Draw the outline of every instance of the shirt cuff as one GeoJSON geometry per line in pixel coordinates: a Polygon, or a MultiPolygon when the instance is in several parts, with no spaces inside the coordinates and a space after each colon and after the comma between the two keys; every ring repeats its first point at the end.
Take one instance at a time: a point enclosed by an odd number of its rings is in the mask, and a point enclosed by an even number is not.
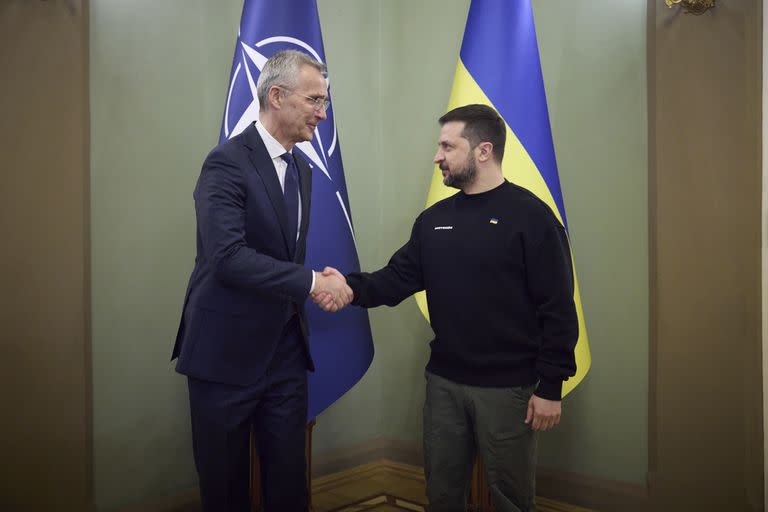
{"type": "Polygon", "coordinates": [[[311,294],[313,291],[315,287],[316,275],[315,271],[312,271],[312,278],[311,285],[309,293],[311,294]]]}

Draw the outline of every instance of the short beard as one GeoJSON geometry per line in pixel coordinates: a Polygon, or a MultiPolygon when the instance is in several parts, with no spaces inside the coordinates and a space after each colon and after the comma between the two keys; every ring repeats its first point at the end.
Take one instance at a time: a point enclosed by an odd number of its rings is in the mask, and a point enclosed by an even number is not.
{"type": "Polygon", "coordinates": [[[463,167],[455,172],[450,172],[445,176],[443,181],[445,186],[446,186],[458,189],[463,189],[474,182],[476,178],[477,172],[474,155],[470,153],[463,167]]]}

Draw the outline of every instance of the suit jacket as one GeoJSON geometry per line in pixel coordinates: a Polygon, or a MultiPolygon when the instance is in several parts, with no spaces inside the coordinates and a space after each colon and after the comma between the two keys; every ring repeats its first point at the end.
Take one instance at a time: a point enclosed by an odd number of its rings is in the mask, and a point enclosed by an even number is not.
{"type": "Polygon", "coordinates": [[[283,195],[274,165],[255,126],[251,124],[245,131],[214,148],[205,160],[194,194],[197,225],[197,254],[187,291],[172,358],[178,358],[176,371],[203,380],[236,385],[248,385],[256,382],[264,372],[280,340],[285,325],[292,315],[298,314],[310,370],[314,370],[308,346],[308,335],[303,305],[309,293],[312,281],[312,271],[304,267],[311,194],[311,174],[307,162],[294,153],[299,176],[302,216],[294,257],[290,258],[288,240],[288,222],[283,195]]]}

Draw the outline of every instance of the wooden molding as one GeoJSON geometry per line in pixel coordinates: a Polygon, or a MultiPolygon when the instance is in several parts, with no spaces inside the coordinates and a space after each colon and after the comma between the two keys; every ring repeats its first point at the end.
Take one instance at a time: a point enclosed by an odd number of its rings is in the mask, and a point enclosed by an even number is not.
{"type": "MultiPolygon", "coordinates": [[[[315,467],[313,471],[313,490],[320,492],[358,480],[384,474],[396,474],[423,481],[423,473],[419,443],[386,439],[379,439],[374,441],[320,456],[315,455],[315,467]]],[[[578,474],[546,470],[538,470],[537,475],[537,496],[607,512],[646,512],[651,509],[647,486],[591,477],[578,474]]],[[[478,497],[481,493],[475,489],[478,497]]]]}
{"type": "Polygon", "coordinates": [[[182,491],[175,495],[170,496],[153,502],[121,509],[120,512],[198,512],[202,511],[199,492],[197,488],[190,488],[182,491]]]}
{"type": "MultiPolygon", "coordinates": [[[[565,473],[548,472],[542,471],[537,476],[538,493],[537,500],[540,506],[548,510],[561,510],[566,511],[587,510],[581,507],[593,508],[602,512],[647,512],[650,508],[645,487],[613,481],[603,480],[565,473]],[[581,506],[566,505],[562,502],[579,504],[581,506]]],[[[412,480],[424,485],[424,475],[422,467],[414,465],[401,463],[386,459],[381,459],[319,478],[314,479],[313,488],[316,492],[332,492],[336,489],[346,487],[357,482],[379,477],[396,476],[412,480]]],[[[470,504],[471,510],[493,510],[490,501],[480,499],[470,504]]]]}
{"type": "Polygon", "coordinates": [[[540,470],[537,473],[537,495],[598,510],[602,512],[646,512],[651,509],[648,490],[646,486],[558,471],[540,470]]]}
{"type": "Polygon", "coordinates": [[[387,438],[380,438],[371,441],[332,451],[319,454],[315,454],[312,468],[313,482],[317,482],[319,477],[337,473],[384,459],[395,462],[420,467],[422,463],[422,453],[421,442],[405,441],[387,438]]]}
{"type": "MultiPolygon", "coordinates": [[[[538,471],[537,480],[537,494],[542,505],[564,502],[605,512],[646,512],[651,509],[646,487],[568,473],[547,471],[538,471]]],[[[327,492],[359,481],[363,481],[378,477],[396,476],[424,484],[424,475],[422,466],[398,462],[384,457],[372,461],[319,477],[313,478],[312,485],[313,492],[318,493],[327,492]]],[[[199,494],[196,489],[189,489],[176,495],[150,504],[124,509],[120,512],[200,512],[199,494]]],[[[378,440],[377,447],[384,445],[383,440],[378,440]]]]}
{"type": "Polygon", "coordinates": [[[648,2],[648,78],[650,342],[649,367],[648,488],[653,510],[762,510],[764,501],[763,452],[763,424],[761,320],[761,136],[762,1],[734,0],[702,17],[677,15],[658,2],[648,2]]]}

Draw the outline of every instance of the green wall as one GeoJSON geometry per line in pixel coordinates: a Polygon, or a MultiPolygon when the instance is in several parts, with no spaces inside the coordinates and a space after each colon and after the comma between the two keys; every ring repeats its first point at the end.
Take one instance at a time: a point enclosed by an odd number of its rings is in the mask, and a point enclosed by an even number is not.
{"type": "Polygon", "coordinates": [[[196,480],[191,452],[189,419],[185,380],[174,372],[169,360],[187,280],[193,264],[195,247],[192,191],[203,159],[217,138],[240,8],[239,2],[175,1],[171,2],[95,0],[90,3],[91,91],[91,160],[92,324],[95,500],[100,511],[167,495],[191,486],[196,480]]]}
{"type": "Polygon", "coordinates": [[[533,5],[556,153],[592,355],[592,368],[582,384],[565,400],[563,418],[560,427],[540,437],[540,463],[544,467],[644,485],[646,481],[648,444],[648,203],[647,160],[646,2],[601,0],[588,2],[537,0],[533,5]]]}
{"type": "MultiPolygon", "coordinates": [[[[166,2],[91,0],[91,188],[93,380],[95,492],[99,510],[110,510],[172,494],[195,484],[185,382],[168,361],[194,253],[193,187],[203,158],[217,138],[242,0],[166,2]]],[[[593,355],[593,367],[583,384],[566,399],[562,426],[540,438],[542,467],[643,484],[647,467],[648,293],[645,2],[533,0],[556,150],[593,355]]],[[[438,129],[436,120],[446,107],[469,0],[318,0],[319,8],[361,264],[368,271],[382,266],[407,237],[412,222],[425,203],[438,129]]],[[[370,311],[377,356],[362,382],[320,416],[315,432],[315,452],[322,456],[383,437],[419,444],[424,371],[430,331],[411,298],[396,307],[370,311]]]]}
{"type": "MultiPolygon", "coordinates": [[[[383,28],[381,21],[381,1],[340,0],[322,1],[318,4],[335,113],[348,190],[361,190],[360,197],[356,198],[350,192],[350,207],[355,227],[358,253],[361,262],[370,261],[380,249],[375,243],[382,234],[376,232],[382,221],[382,213],[377,206],[384,202],[382,195],[386,178],[379,170],[385,154],[382,146],[383,128],[381,121],[383,88],[382,46],[383,28]]],[[[318,417],[313,436],[313,452],[321,456],[331,454],[338,450],[359,445],[382,436],[383,399],[382,379],[387,373],[385,354],[387,349],[384,343],[375,343],[375,355],[373,363],[364,377],[354,388],[318,417]]],[[[372,324],[376,325],[378,321],[375,313],[370,315],[372,324]]]]}
{"type": "MultiPolygon", "coordinates": [[[[362,2],[376,7],[370,14],[377,20],[376,31],[365,36],[374,38],[371,50],[360,63],[348,61],[348,12],[362,3],[349,0],[345,2],[319,1],[318,5],[330,70],[334,77],[334,106],[338,109],[339,129],[361,264],[364,270],[373,270],[386,264],[392,253],[406,241],[416,216],[424,207],[433,168],[431,162],[436,149],[437,119],[445,109],[469,3],[465,0],[362,2]],[[379,82],[373,90],[361,90],[358,83],[366,62],[377,71],[379,82]],[[356,130],[374,125],[379,139],[356,142],[356,130]],[[374,107],[372,115],[360,115],[360,106],[347,103],[351,99],[355,102],[360,94],[362,103],[374,107]],[[423,26],[439,25],[441,30],[424,33],[423,26]]],[[[416,306],[412,297],[395,308],[378,308],[370,311],[376,354],[372,372],[337,404],[319,418],[314,441],[319,454],[365,441],[375,431],[377,437],[421,443],[421,408],[424,396],[423,376],[431,330],[416,306]],[[343,425],[357,424],[361,409],[380,418],[376,430],[363,431],[343,425]],[[344,436],[335,435],[340,427],[346,431],[344,436]]]]}

